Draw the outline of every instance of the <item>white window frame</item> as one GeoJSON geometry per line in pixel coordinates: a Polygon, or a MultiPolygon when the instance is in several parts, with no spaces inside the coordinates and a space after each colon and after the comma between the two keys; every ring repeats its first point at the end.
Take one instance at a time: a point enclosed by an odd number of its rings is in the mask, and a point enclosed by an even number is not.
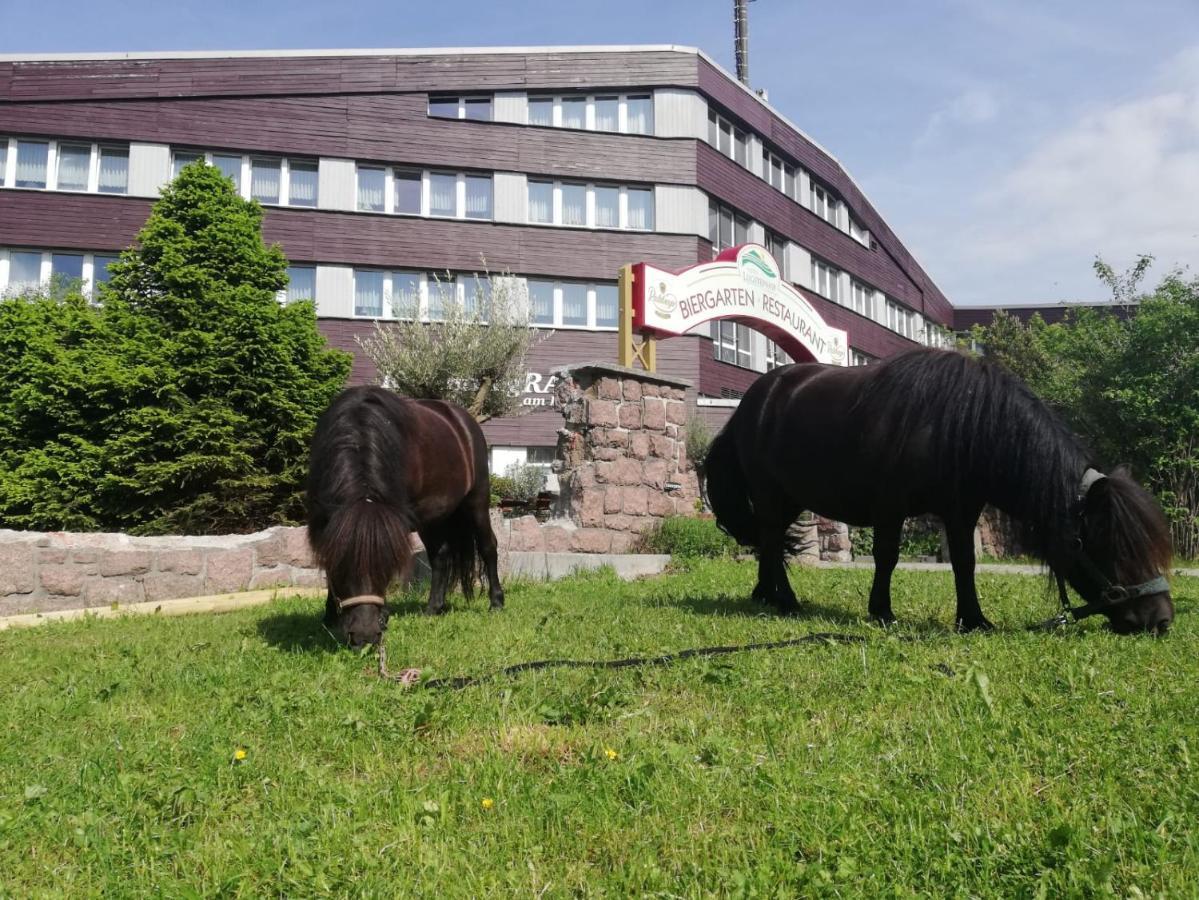
{"type": "Polygon", "coordinates": [[[495,220],[495,173],[482,171],[459,172],[436,169],[418,169],[406,166],[390,166],[358,162],[355,166],[355,212],[371,215],[393,215],[439,219],[453,219],[482,222],[495,220]],[[382,169],[384,176],[383,210],[364,210],[357,207],[359,172],[364,169],[377,171],[382,169]],[[486,218],[466,215],[466,181],[467,177],[488,179],[491,185],[490,216],[486,218]],[[397,173],[420,176],[421,186],[420,210],[416,213],[396,210],[395,201],[395,182],[397,173]],[[431,182],[434,175],[454,177],[455,207],[453,214],[433,213],[431,205],[431,182]]]}
{"type": "Polygon", "coordinates": [[[128,167],[129,145],[112,141],[95,141],[51,138],[36,136],[21,138],[0,136],[0,156],[5,164],[0,169],[0,188],[16,188],[17,146],[20,141],[47,144],[47,154],[45,186],[41,188],[21,188],[21,190],[37,190],[76,193],[99,193],[99,176],[100,156],[101,150],[124,150],[127,158],[125,191],[121,192],[103,192],[112,196],[127,196],[129,189],[129,171],[128,167]],[[60,156],[60,148],[64,145],[87,147],[89,152],[86,185],[81,188],[59,188],[58,183],[60,156]]]}
{"type": "Polygon", "coordinates": [[[89,297],[93,296],[95,287],[95,262],[97,258],[111,258],[119,260],[120,251],[82,251],[72,248],[49,249],[33,247],[0,247],[0,297],[8,292],[11,271],[10,260],[10,253],[26,253],[39,255],[39,286],[44,288],[49,285],[53,272],[53,258],[55,254],[62,255],[82,256],[82,293],[89,297]]]}
{"type": "Polygon", "coordinates": [[[851,366],[867,366],[879,362],[876,357],[854,348],[850,348],[850,356],[849,361],[851,366]]]}
{"type": "Polygon", "coordinates": [[[610,184],[606,182],[586,182],[570,180],[554,180],[542,178],[531,178],[526,184],[552,184],[551,222],[533,221],[529,215],[531,206],[527,186],[525,198],[526,221],[531,225],[578,229],[628,230],[648,233],[656,230],[656,218],[654,214],[654,187],[610,184]],[[618,189],[618,224],[614,226],[601,226],[597,224],[595,192],[597,188],[618,189]],[[583,187],[585,208],[583,224],[565,224],[563,216],[563,187],[583,187]],[[628,199],[630,191],[649,192],[651,224],[649,228],[634,228],[630,223],[628,199]]]}
{"type": "Polygon", "coordinates": [[[716,239],[712,240],[712,234],[709,227],[709,239],[713,246],[714,256],[725,249],[748,242],[749,230],[754,221],[739,213],[733,208],[709,198],[709,217],[715,216],[717,224],[717,232],[716,239]],[[732,223],[731,230],[731,243],[725,244],[720,241],[720,224],[725,213],[732,223]],[[739,227],[744,231],[745,240],[737,240],[739,227]]]}
{"type": "MultiPolygon", "coordinates": [[[[551,283],[553,287],[552,322],[531,323],[531,327],[564,330],[614,332],[618,329],[618,322],[612,325],[598,325],[597,320],[598,288],[602,286],[613,286],[613,282],[586,282],[569,279],[562,279],[529,277],[525,279],[527,292],[529,282],[551,283]],[[587,321],[582,324],[564,324],[564,285],[583,285],[586,290],[587,321]]],[[[618,320],[619,318],[619,298],[618,300],[618,320]]]]}
{"type": "Polygon", "coordinates": [[[746,369],[753,369],[753,340],[754,330],[743,324],[725,319],[712,320],[710,336],[712,340],[714,357],[716,361],[746,369]],[[725,323],[732,326],[732,340],[725,340],[722,327],[725,323]],[[728,350],[733,356],[732,360],[722,358],[721,354],[722,350],[728,350]]]}
{"type": "Polygon", "coordinates": [[[819,295],[837,303],[842,303],[840,290],[841,272],[838,268],[812,256],[811,267],[812,290],[819,295]]]}
{"type": "MultiPolygon", "coordinates": [[[[315,263],[302,263],[298,264],[291,264],[286,268],[289,270],[298,269],[311,270],[313,274],[312,283],[313,287],[312,298],[314,305],[317,303],[317,280],[316,273],[317,267],[315,263]]],[[[277,292],[277,298],[281,305],[285,305],[288,301],[288,295],[290,288],[290,282],[289,285],[277,292]]]]}
{"type": "MultiPolygon", "coordinates": [[[[170,156],[170,171],[174,177],[176,159],[177,155],[199,156],[207,165],[214,165],[213,160],[214,156],[231,157],[241,157],[241,174],[238,194],[244,199],[252,199],[252,174],[254,161],[267,162],[278,162],[280,166],[280,194],[278,203],[258,201],[264,207],[291,207],[299,209],[315,209],[319,207],[319,161],[308,157],[284,157],[258,153],[239,154],[233,151],[209,150],[180,146],[172,146],[170,156]],[[314,204],[291,204],[290,199],[290,168],[293,162],[300,162],[317,166],[317,191],[314,204]]],[[[357,169],[355,175],[355,201],[357,197],[357,169]]]]}
{"type": "Polygon", "coordinates": [[[766,340],[765,361],[765,371],[768,372],[775,368],[790,364],[795,361],[775,342],[769,338],[766,340]]]}
{"type": "Polygon", "coordinates": [[[470,101],[487,101],[490,105],[490,116],[486,119],[474,119],[470,121],[495,121],[495,98],[493,94],[479,93],[452,95],[439,95],[435,93],[428,97],[427,108],[427,116],[435,118],[455,118],[445,115],[432,113],[431,108],[434,101],[448,102],[452,100],[456,101],[457,109],[456,119],[461,120],[466,120],[466,104],[470,101]]]}
{"type": "Polygon", "coordinates": [[[435,273],[403,268],[385,269],[369,266],[353,267],[351,295],[351,318],[366,321],[398,321],[399,317],[393,301],[396,276],[416,276],[418,281],[418,317],[421,322],[441,321],[431,319],[429,315],[430,301],[434,285],[454,283],[454,303],[465,304],[466,278],[488,279],[487,274],[469,273],[435,273]],[[383,274],[381,309],[380,316],[361,315],[356,312],[356,287],[358,273],[366,271],[383,274]]]}
{"type": "Polygon", "coordinates": [[[848,232],[851,237],[867,248],[871,247],[871,238],[869,230],[867,229],[851,215],[848,215],[848,232]]]}
{"type": "Polygon", "coordinates": [[[750,157],[750,139],[755,133],[736,124],[709,107],[708,114],[709,129],[707,143],[719,152],[748,170],[752,170],[752,161],[750,157]],[[721,147],[721,136],[728,136],[728,149],[721,147]],[[712,126],[716,131],[716,143],[712,144],[712,126]],[[742,148],[742,158],[738,158],[738,147],[742,148]]]}
{"type": "Polygon", "coordinates": [[[854,311],[867,318],[873,318],[874,292],[872,288],[856,279],[851,279],[850,297],[847,306],[854,311]]]}
{"type": "Polygon", "coordinates": [[[534,127],[570,128],[574,130],[586,130],[610,134],[653,135],[655,110],[653,93],[644,91],[619,92],[615,91],[598,91],[585,94],[553,94],[534,91],[526,95],[526,101],[550,101],[552,105],[550,125],[535,123],[531,120],[527,102],[525,124],[534,127]],[[616,130],[600,129],[596,127],[596,103],[598,99],[617,99],[617,126],[616,130]],[[629,131],[628,105],[631,99],[646,99],[649,104],[647,131],[629,131]],[[563,125],[563,102],[567,99],[583,101],[583,126],[579,128],[563,125]]]}

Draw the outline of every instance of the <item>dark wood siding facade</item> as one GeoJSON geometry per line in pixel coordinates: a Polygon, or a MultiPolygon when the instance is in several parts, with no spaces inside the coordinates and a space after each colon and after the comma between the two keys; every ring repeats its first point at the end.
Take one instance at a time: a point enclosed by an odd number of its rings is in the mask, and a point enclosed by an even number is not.
{"type": "MultiPolygon", "coordinates": [[[[277,156],[338,158],[430,168],[491,171],[626,183],[695,186],[872,286],[945,325],[954,323],[953,309],[837,163],[722,71],[691,50],[658,48],[641,50],[432,53],[326,56],[302,54],[67,61],[0,61],[0,136],[35,135],[50,138],[129,141],[277,156]],[[877,244],[867,249],[700,140],[619,134],[429,117],[429,93],[520,91],[649,91],[656,87],[696,89],[720,110],[754,130],[770,148],[792,158],[840,195],[877,244]]],[[[712,258],[711,244],[699,235],[577,229],[273,207],[264,214],[264,235],[299,263],[462,271],[508,271],[519,275],[609,281],[624,263],[642,261],[673,270],[712,258]]],[[[150,200],[108,195],[0,189],[0,246],[114,252],[131,243],[150,210],[150,200]]],[[[660,370],[689,381],[699,393],[712,396],[743,391],[759,374],[714,360],[710,339],[690,336],[659,343],[660,370]]],[[[529,368],[544,372],[573,362],[616,359],[616,336],[610,332],[558,331],[538,347],[529,368]]],[[[847,330],[851,347],[882,358],[915,344],[844,307],[804,291],[829,324],[847,330]]],[[[488,438],[500,445],[552,444],[561,420],[554,411],[488,424],[488,438]]],[[[320,325],[331,344],[357,351],[356,338],[374,327],[368,320],[323,318],[320,325]]],[[[363,382],[374,375],[359,352],[352,378],[363,382]]]]}

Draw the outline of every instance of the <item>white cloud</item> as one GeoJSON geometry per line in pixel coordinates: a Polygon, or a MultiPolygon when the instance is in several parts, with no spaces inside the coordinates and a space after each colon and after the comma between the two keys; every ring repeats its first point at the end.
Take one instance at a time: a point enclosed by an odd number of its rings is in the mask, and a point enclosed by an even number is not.
{"type": "Polygon", "coordinates": [[[980,87],[975,87],[962,92],[947,104],[933,112],[926,126],[913,144],[916,149],[924,148],[941,138],[947,129],[955,127],[984,125],[995,119],[999,113],[1000,103],[991,90],[980,87]]]}
{"type": "Polygon", "coordinates": [[[1102,291],[1089,277],[1091,259],[1099,253],[1119,268],[1143,252],[1157,256],[1159,272],[1178,265],[1199,266],[1199,77],[1199,46],[1167,62],[1150,93],[1087,112],[1043,140],[988,188],[979,191],[970,205],[970,226],[943,239],[939,258],[961,272],[988,272],[1004,280],[1002,297],[979,295],[954,299],[1001,301],[1056,299],[1074,296],[1102,297],[1102,291]]]}

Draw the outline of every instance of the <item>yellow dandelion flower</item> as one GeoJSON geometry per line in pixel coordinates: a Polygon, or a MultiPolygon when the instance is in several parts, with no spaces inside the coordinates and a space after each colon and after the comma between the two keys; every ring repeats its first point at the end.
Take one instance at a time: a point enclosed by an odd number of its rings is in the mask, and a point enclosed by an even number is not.
{"type": "Polygon", "coordinates": [[[494,806],[494,799],[487,797],[481,799],[481,805],[484,810],[491,810],[494,806]]]}
{"type": "Polygon", "coordinates": [[[234,757],[235,761],[243,761],[247,756],[247,751],[243,748],[239,748],[234,752],[234,757]]]}
{"type": "Polygon", "coordinates": [[[613,761],[619,758],[619,753],[615,749],[611,748],[606,748],[605,753],[608,759],[613,761]]]}

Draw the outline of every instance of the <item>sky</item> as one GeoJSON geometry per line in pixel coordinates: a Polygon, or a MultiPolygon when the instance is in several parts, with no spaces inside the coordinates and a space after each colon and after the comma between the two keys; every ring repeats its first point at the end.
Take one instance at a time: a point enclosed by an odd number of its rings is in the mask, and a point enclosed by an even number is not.
{"type": "MultiPolygon", "coordinates": [[[[1100,300],[1108,295],[1091,270],[1097,254],[1122,271],[1142,252],[1157,257],[1147,285],[1176,267],[1199,268],[1199,0],[867,0],[855,4],[792,0],[754,0],[750,6],[751,83],[767,90],[773,106],[837,157],[908,248],[955,305],[1100,300]]],[[[623,0],[489,3],[478,0],[440,0],[436,3],[288,0],[208,1],[202,4],[115,0],[106,3],[0,0],[0,53],[303,48],[347,48],[670,43],[700,48],[728,70],[733,70],[732,0],[623,0]]]]}

